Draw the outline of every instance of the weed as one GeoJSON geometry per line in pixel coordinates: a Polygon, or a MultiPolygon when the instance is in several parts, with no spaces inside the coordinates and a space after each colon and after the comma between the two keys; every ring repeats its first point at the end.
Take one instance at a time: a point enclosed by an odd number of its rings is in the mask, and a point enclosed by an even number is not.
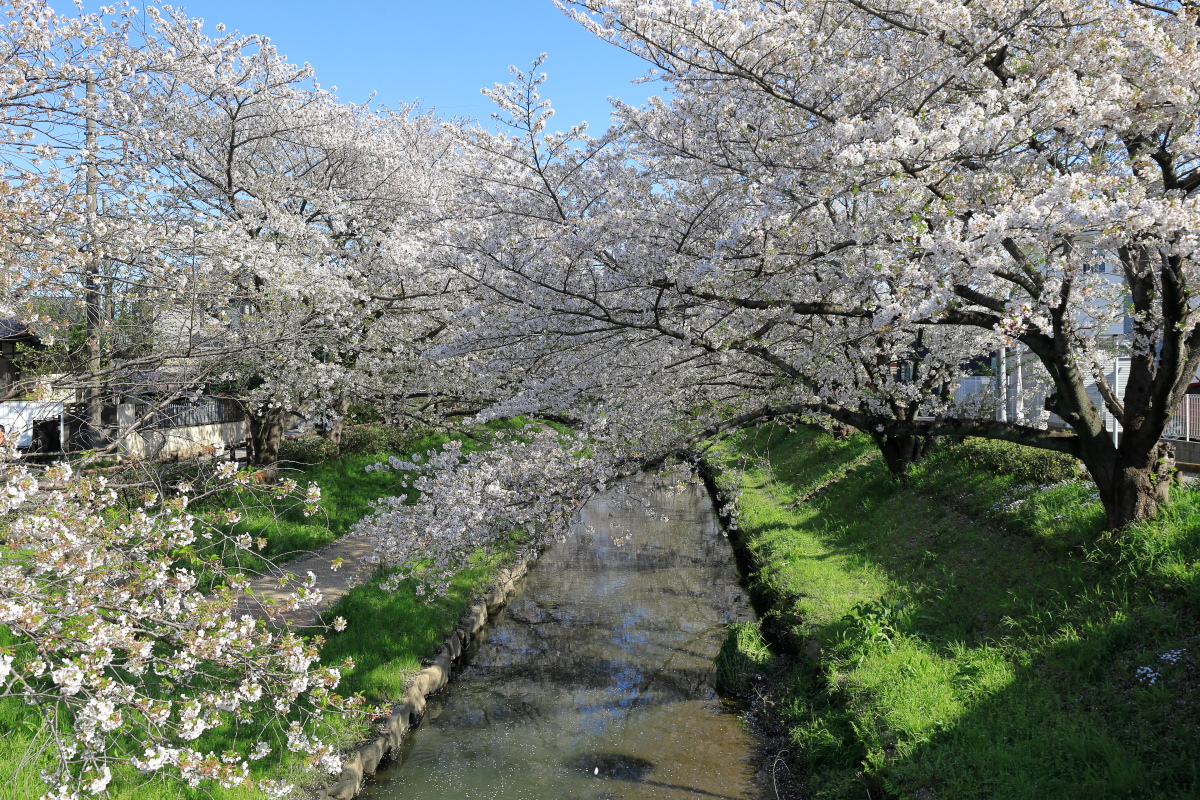
{"type": "Polygon", "coordinates": [[[723,689],[730,692],[741,694],[748,692],[756,680],[761,679],[763,671],[772,657],[766,641],[758,624],[754,622],[739,622],[731,625],[715,659],[715,668],[717,683],[723,689]]]}

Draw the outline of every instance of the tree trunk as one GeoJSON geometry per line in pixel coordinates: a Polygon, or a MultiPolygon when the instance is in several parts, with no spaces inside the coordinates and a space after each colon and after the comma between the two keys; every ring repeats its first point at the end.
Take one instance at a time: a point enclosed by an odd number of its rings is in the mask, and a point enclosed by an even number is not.
{"type": "Polygon", "coordinates": [[[279,459],[280,449],[284,427],[284,410],[277,407],[268,407],[250,415],[250,429],[253,448],[252,464],[264,468],[265,478],[269,480],[274,478],[277,463],[279,459]]]}
{"type": "Polygon", "coordinates": [[[334,406],[334,412],[338,415],[335,419],[323,425],[321,431],[321,436],[334,445],[336,452],[340,454],[341,443],[345,425],[345,417],[349,409],[349,401],[344,399],[338,401],[334,406]]]}
{"type": "Polygon", "coordinates": [[[1142,452],[1127,452],[1122,448],[1117,450],[1114,458],[1110,457],[1095,468],[1085,459],[1097,485],[1106,513],[1106,529],[1119,530],[1133,522],[1154,517],[1160,505],[1168,499],[1174,463],[1174,445],[1160,440],[1147,452],[1142,448],[1137,448],[1142,452]]]}
{"type": "Polygon", "coordinates": [[[904,480],[913,465],[921,461],[936,445],[936,437],[891,434],[886,432],[872,432],[872,437],[879,448],[891,474],[899,480],[904,480]]]}

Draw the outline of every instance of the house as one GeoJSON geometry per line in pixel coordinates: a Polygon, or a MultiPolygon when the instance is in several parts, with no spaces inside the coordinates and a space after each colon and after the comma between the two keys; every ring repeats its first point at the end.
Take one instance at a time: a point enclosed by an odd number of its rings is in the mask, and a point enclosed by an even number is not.
{"type": "Polygon", "coordinates": [[[28,326],[15,317],[2,317],[0,321],[0,400],[7,399],[20,389],[19,385],[22,373],[20,362],[21,350],[27,348],[38,348],[42,347],[40,338],[30,331],[28,326]]]}
{"type": "MultiPolygon", "coordinates": [[[[1020,345],[1003,349],[1003,360],[992,353],[990,375],[982,376],[977,373],[961,380],[954,389],[954,399],[961,403],[979,406],[1000,420],[1013,420],[1060,429],[1071,427],[1061,416],[1044,410],[1045,399],[1050,387],[1037,378],[1036,359],[1028,349],[1020,345]]],[[[1081,310],[1078,320],[1082,327],[1090,326],[1098,333],[1097,342],[1108,357],[1099,365],[1099,372],[1118,398],[1124,398],[1130,367],[1131,342],[1134,319],[1117,307],[1110,305],[1081,310]]],[[[1163,438],[1175,440],[1178,461],[1200,465],[1200,380],[1192,385],[1164,431],[1163,438]]],[[[1123,284],[1123,275],[1109,264],[1116,261],[1102,250],[1092,248],[1091,263],[1084,266],[1084,272],[1101,276],[1115,289],[1123,284]]],[[[1119,441],[1123,427],[1106,407],[1096,380],[1088,379],[1086,389],[1101,418],[1102,423],[1115,442],[1119,441]]]]}

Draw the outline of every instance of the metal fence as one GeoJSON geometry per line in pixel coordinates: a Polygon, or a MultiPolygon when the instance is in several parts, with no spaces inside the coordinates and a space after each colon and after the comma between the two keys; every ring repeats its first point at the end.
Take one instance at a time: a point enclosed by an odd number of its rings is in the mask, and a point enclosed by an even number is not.
{"type": "Polygon", "coordinates": [[[1188,440],[1200,440],[1200,395],[1186,395],[1172,417],[1168,422],[1162,438],[1188,440]]]}
{"type": "Polygon", "coordinates": [[[150,429],[174,428],[207,425],[237,421],[241,417],[231,413],[228,405],[216,402],[209,402],[197,404],[169,404],[148,414],[143,427],[150,429]]]}

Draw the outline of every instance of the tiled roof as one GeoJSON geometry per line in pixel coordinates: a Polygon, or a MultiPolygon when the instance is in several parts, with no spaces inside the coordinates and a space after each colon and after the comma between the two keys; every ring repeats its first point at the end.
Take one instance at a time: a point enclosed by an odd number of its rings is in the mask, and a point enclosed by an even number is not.
{"type": "Polygon", "coordinates": [[[0,317],[0,339],[20,337],[28,335],[28,326],[23,323],[16,317],[0,317]]]}

